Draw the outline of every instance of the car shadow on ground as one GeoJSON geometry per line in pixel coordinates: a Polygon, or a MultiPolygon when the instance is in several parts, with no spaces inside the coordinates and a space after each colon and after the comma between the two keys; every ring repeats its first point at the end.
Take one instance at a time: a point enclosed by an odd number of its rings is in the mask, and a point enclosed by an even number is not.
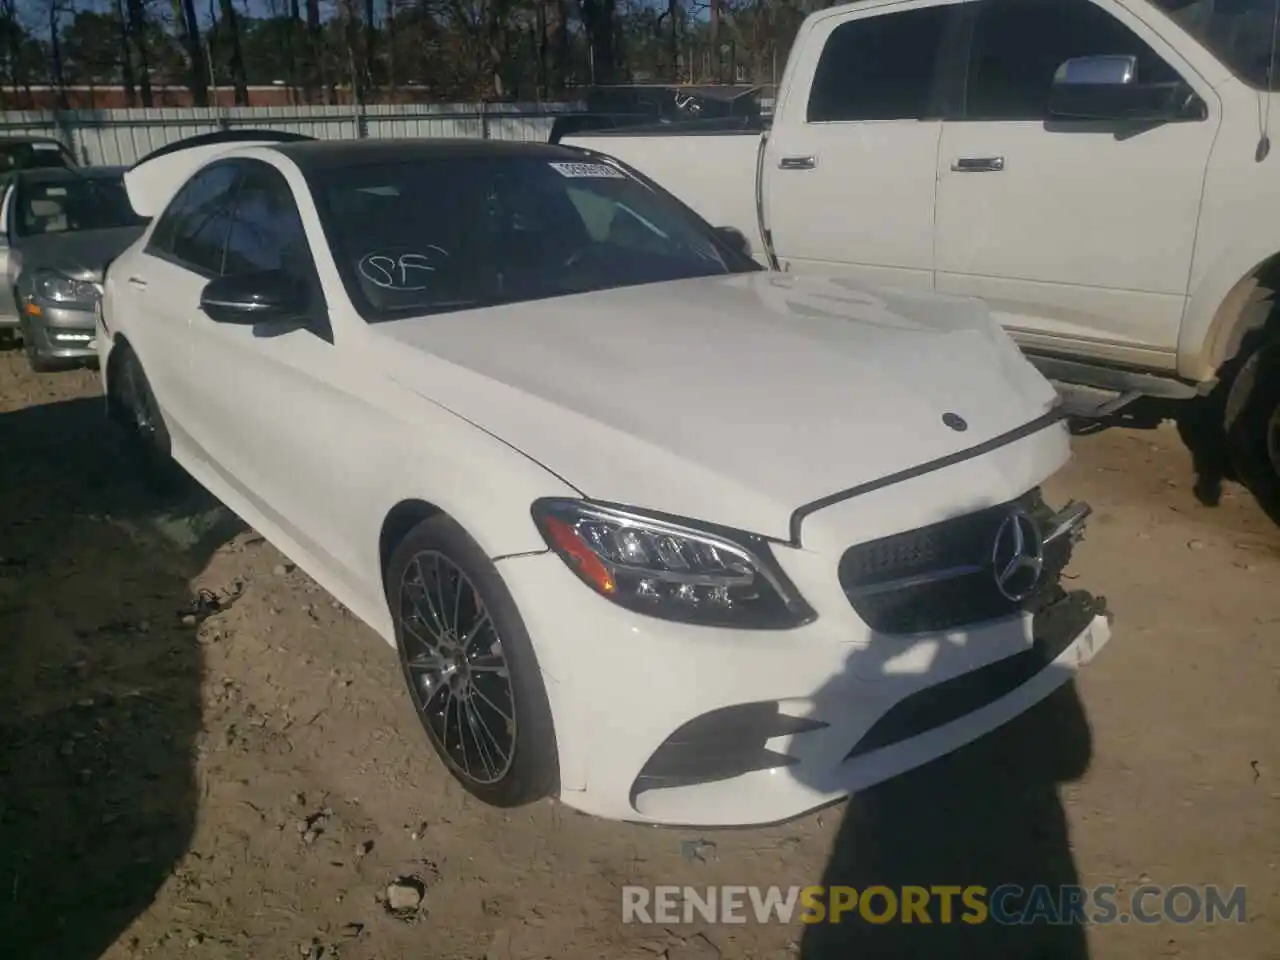
{"type": "Polygon", "coordinates": [[[99,957],[149,904],[187,849],[198,808],[193,756],[201,726],[202,657],[196,633],[206,607],[194,599],[189,584],[216,548],[235,534],[239,524],[186,484],[162,498],[137,481],[98,399],[78,399],[0,413],[0,796],[0,935],[10,956],[87,960],[99,957]],[[191,535],[180,548],[171,534],[185,525],[191,535]]]}
{"type": "MultiPolygon", "coordinates": [[[[1034,674],[1058,684],[1052,693],[993,732],[934,761],[852,795],[821,879],[827,912],[822,921],[805,925],[800,947],[802,960],[841,960],[878,958],[1087,960],[1088,951],[1083,922],[1058,923],[1060,890],[1080,884],[1059,789],[1087,772],[1092,753],[1091,732],[1070,671],[1054,659],[1102,605],[1081,592],[1055,607],[1062,629],[1047,627],[1048,615],[1037,615],[1037,643],[1028,649],[930,688],[912,707],[885,715],[868,738],[888,745],[937,728],[1019,688],[1034,674]],[[855,906],[834,923],[830,915],[834,886],[856,890],[855,906]],[[928,890],[927,923],[919,911],[908,917],[904,908],[904,888],[928,890]],[[965,903],[964,890],[982,887],[983,913],[965,903]],[[1053,906],[1041,911],[1039,887],[1052,891],[1053,906]],[[881,888],[866,903],[868,888],[881,888]]],[[[851,655],[841,676],[832,680],[814,697],[820,715],[849,698],[858,681],[893,682],[902,639],[877,634],[870,645],[851,655]]],[[[934,651],[925,671],[940,674],[946,661],[966,662],[977,640],[959,631],[934,651]]]]}
{"type": "MultiPolygon", "coordinates": [[[[1025,895],[1006,898],[1000,906],[1017,915],[1028,909],[1032,889],[1041,884],[1055,891],[1080,882],[1072,854],[1064,809],[1058,792],[1062,784],[1079,778],[1087,768],[1091,750],[1087,721],[1072,682],[1032,709],[992,734],[952,754],[858,794],[850,799],[821,882],[825,887],[846,886],[861,892],[878,885],[899,892],[905,887],[984,887],[988,894],[1008,884],[1023,888],[1025,895]]],[[[889,922],[869,922],[854,911],[837,923],[819,923],[805,927],[800,954],[804,960],[835,960],[918,957],[934,960],[1015,957],[1043,960],[1086,960],[1088,952],[1083,925],[1050,923],[1002,924],[989,917],[978,925],[962,919],[967,911],[957,891],[950,922],[943,922],[937,897],[930,897],[931,924],[902,922],[901,908],[889,922]]]]}

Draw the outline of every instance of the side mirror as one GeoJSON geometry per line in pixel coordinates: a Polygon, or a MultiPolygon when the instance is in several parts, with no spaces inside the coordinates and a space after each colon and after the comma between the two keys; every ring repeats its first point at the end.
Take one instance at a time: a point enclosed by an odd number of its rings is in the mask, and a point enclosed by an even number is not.
{"type": "Polygon", "coordinates": [[[1130,55],[1109,55],[1077,58],[1065,61],[1056,71],[1049,96],[1048,113],[1051,119],[1058,120],[1151,123],[1204,119],[1207,115],[1207,106],[1185,82],[1161,83],[1143,83],[1138,75],[1137,57],[1130,55]]]}
{"type": "Polygon", "coordinates": [[[278,270],[220,277],[209,282],[201,292],[200,307],[214,322],[233,324],[254,325],[300,319],[306,312],[309,298],[304,287],[278,270]]]}
{"type": "Polygon", "coordinates": [[[738,228],[726,226],[714,228],[717,236],[723,243],[750,260],[752,256],[750,241],[738,228]]]}

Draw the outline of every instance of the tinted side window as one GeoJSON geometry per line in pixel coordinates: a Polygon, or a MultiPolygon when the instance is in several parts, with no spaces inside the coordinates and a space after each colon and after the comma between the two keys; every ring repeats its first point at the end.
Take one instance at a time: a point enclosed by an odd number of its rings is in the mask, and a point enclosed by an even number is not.
{"type": "Polygon", "coordinates": [[[218,275],[221,271],[224,246],[230,222],[230,211],[239,177],[238,168],[229,164],[221,164],[201,171],[181,189],[160,218],[149,245],[151,251],[165,254],[203,272],[218,275]]]}
{"type": "Polygon", "coordinates": [[[1139,83],[1166,83],[1178,81],[1179,75],[1128,27],[1088,0],[985,0],[978,8],[972,36],[965,111],[967,119],[1016,120],[1045,120],[1047,104],[1053,77],[1062,62],[1077,57],[1107,55],[1137,55],[1139,83]]]}
{"type": "Polygon", "coordinates": [[[228,239],[224,273],[228,275],[270,270],[283,270],[303,282],[309,281],[313,274],[311,257],[303,225],[291,189],[280,173],[264,164],[255,163],[247,170],[235,204],[235,214],[228,239]]]}
{"type": "Polygon", "coordinates": [[[929,115],[939,49],[950,11],[949,7],[935,7],[850,21],[836,28],[827,41],[817,66],[806,117],[811,122],[908,119],[918,119],[929,115]]]}

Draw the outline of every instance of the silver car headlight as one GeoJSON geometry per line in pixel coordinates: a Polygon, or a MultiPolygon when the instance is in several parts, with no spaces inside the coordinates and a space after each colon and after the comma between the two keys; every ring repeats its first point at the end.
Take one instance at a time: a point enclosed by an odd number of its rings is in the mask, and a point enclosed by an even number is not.
{"type": "Polygon", "coordinates": [[[569,499],[544,499],[533,503],[532,516],[547,543],[582,581],[600,595],[634,612],[685,623],[752,629],[785,629],[805,624],[816,617],[775,562],[767,541],[755,535],[677,518],[658,516],[626,507],[569,499]]]}
{"type": "Polygon", "coordinates": [[[50,269],[41,269],[34,274],[32,284],[36,299],[50,305],[72,309],[91,311],[101,298],[100,286],[91,281],[77,280],[50,269]]]}

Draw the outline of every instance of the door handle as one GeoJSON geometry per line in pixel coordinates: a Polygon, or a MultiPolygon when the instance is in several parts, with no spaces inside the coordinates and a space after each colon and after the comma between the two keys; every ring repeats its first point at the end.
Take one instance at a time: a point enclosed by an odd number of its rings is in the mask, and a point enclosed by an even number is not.
{"type": "Polygon", "coordinates": [[[779,161],[779,168],[783,170],[806,170],[813,169],[816,165],[816,157],[812,156],[791,156],[787,157],[782,157],[779,161]]]}
{"type": "Polygon", "coordinates": [[[993,157],[965,157],[954,160],[951,165],[951,170],[955,172],[1002,172],[1005,168],[1005,158],[1001,156],[993,157]]]}
{"type": "Polygon", "coordinates": [[[132,286],[139,289],[147,289],[147,282],[139,277],[132,276],[128,278],[128,283],[132,286]]]}

